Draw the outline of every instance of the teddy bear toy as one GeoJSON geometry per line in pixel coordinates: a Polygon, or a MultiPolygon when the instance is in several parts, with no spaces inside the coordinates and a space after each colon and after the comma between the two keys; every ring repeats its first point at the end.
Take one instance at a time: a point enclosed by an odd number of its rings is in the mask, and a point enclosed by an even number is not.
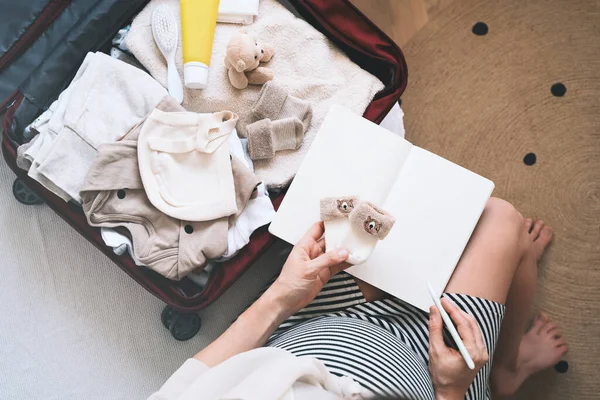
{"type": "Polygon", "coordinates": [[[267,43],[258,42],[254,36],[248,33],[246,29],[242,28],[236,35],[231,38],[228,44],[225,59],[225,65],[228,69],[228,76],[231,83],[236,89],[244,89],[250,84],[254,84],[261,85],[273,79],[274,75],[273,70],[258,65],[262,62],[268,62],[272,57],[274,53],[274,47],[267,43]]]}

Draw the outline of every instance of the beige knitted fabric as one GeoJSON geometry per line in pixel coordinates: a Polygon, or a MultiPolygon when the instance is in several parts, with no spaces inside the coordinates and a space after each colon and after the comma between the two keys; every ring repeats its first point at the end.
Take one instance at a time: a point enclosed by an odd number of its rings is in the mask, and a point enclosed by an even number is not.
{"type": "MultiPolygon", "coordinates": [[[[287,186],[297,171],[327,112],[332,104],[340,104],[361,115],[373,98],[384,86],[376,77],[361,68],[353,62],[329,40],[308,23],[298,18],[275,0],[261,0],[257,20],[247,28],[261,40],[274,44],[275,54],[267,66],[274,71],[274,81],[292,95],[310,103],[313,108],[312,122],[306,133],[302,146],[298,150],[280,151],[275,158],[255,161],[255,173],[271,188],[287,186]]],[[[224,62],[226,47],[230,37],[239,31],[239,26],[228,24],[217,24],[214,39],[209,74],[208,88],[201,90],[185,90],[183,106],[188,110],[198,112],[211,112],[228,109],[240,116],[237,128],[239,136],[246,136],[246,125],[256,121],[251,109],[258,99],[261,87],[252,85],[244,90],[237,90],[230,84],[224,62]]],[[[126,40],[128,47],[154,78],[166,87],[167,80],[166,62],[154,42],[150,22],[153,9],[160,4],[167,4],[179,21],[179,0],[152,0],[148,5],[134,20],[126,40]]],[[[182,72],[182,54],[180,43],[176,55],[176,62],[181,76],[182,72]]]]}
{"type": "Polygon", "coordinates": [[[272,121],[267,118],[258,121],[248,126],[248,151],[251,159],[256,160],[265,159],[274,157],[277,151],[298,149],[303,142],[305,125],[297,117],[290,117],[288,118],[272,121]]]}
{"type": "Polygon", "coordinates": [[[383,240],[391,230],[395,222],[395,217],[377,206],[369,202],[359,202],[349,215],[350,222],[354,229],[358,231],[363,231],[379,240],[383,240]]]}
{"type": "Polygon", "coordinates": [[[209,114],[200,114],[188,112],[164,112],[156,108],[148,117],[141,130],[138,143],[138,156],[139,168],[145,191],[151,203],[162,212],[174,218],[190,221],[207,221],[231,215],[237,212],[234,182],[231,168],[230,155],[227,139],[234,129],[238,116],[228,111],[209,114]]]}
{"type": "Polygon", "coordinates": [[[287,93],[285,89],[274,82],[267,82],[262,88],[257,101],[252,110],[254,116],[258,119],[267,118],[273,120],[289,118],[295,117],[302,121],[305,129],[309,128],[312,118],[312,108],[309,102],[293,96],[287,93]]]}

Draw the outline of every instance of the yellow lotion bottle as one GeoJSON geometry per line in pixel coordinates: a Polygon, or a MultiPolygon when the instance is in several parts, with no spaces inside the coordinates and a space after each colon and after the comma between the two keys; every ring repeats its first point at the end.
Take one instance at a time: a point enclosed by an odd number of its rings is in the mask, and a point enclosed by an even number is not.
{"type": "Polygon", "coordinates": [[[208,73],[219,6],[219,0],[180,0],[182,35],[182,40],[184,67],[184,83],[187,88],[196,89],[204,89],[208,81],[208,73]]]}

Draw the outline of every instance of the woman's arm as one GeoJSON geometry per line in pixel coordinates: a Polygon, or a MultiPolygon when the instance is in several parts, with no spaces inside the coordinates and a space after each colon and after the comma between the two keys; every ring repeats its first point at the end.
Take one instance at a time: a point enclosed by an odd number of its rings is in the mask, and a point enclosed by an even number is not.
{"type": "Polygon", "coordinates": [[[208,346],[193,357],[211,368],[230,358],[240,353],[260,347],[266,342],[269,337],[275,330],[288,317],[288,312],[284,309],[283,302],[273,293],[267,291],[232,324],[221,336],[208,346]]]}
{"type": "Polygon", "coordinates": [[[236,355],[263,346],[279,325],[292,315],[310,303],[321,290],[326,282],[334,275],[349,265],[343,263],[347,258],[349,253],[345,250],[336,250],[325,253],[325,243],[321,238],[324,232],[323,222],[315,223],[293,249],[284,266],[280,275],[270,288],[227,329],[218,339],[194,356],[199,361],[211,368],[236,355]]]}

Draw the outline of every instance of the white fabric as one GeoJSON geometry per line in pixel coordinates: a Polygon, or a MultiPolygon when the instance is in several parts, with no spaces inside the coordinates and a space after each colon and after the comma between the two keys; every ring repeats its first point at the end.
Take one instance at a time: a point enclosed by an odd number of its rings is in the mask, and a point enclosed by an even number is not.
{"type": "Polygon", "coordinates": [[[135,256],[133,250],[133,245],[131,240],[127,236],[123,235],[115,230],[111,228],[107,228],[101,227],[101,236],[103,240],[106,245],[113,248],[113,252],[118,255],[122,255],[127,252],[133,260],[136,265],[141,266],[145,265],[139,260],[135,256]]]}
{"type": "Polygon", "coordinates": [[[378,240],[369,234],[353,228],[348,218],[340,218],[324,222],[325,232],[325,239],[328,250],[332,249],[343,248],[347,250],[350,254],[347,260],[348,263],[355,265],[363,263],[371,254],[377,244],[378,240]]]}
{"type": "MultiPolygon", "coordinates": [[[[306,133],[302,146],[297,150],[278,152],[277,156],[271,159],[256,161],[255,166],[256,173],[269,189],[287,186],[297,171],[325,116],[331,105],[340,104],[361,115],[373,98],[384,86],[377,78],[355,64],[323,35],[306,22],[298,18],[275,0],[261,0],[259,8],[259,15],[249,29],[260,41],[272,43],[275,48],[275,56],[266,66],[274,71],[275,81],[292,95],[311,103],[313,108],[312,122],[306,133]]],[[[246,136],[246,126],[254,121],[251,110],[258,97],[261,86],[251,85],[243,90],[236,90],[229,81],[224,63],[227,42],[239,29],[238,25],[218,24],[215,33],[207,88],[203,90],[186,89],[183,106],[190,111],[203,112],[226,109],[232,110],[240,116],[237,128],[240,136],[246,136]]],[[[153,9],[160,4],[167,4],[179,19],[179,0],[153,0],[134,20],[126,40],[128,47],[136,57],[164,87],[167,83],[167,73],[166,62],[152,39],[150,20],[153,9]]],[[[180,74],[182,73],[182,53],[180,45],[175,56],[180,74]]]]}
{"type": "Polygon", "coordinates": [[[403,121],[404,114],[403,111],[398,103],[395,103],[393,107],[380,124],[380,126],[394,133],[403,138],[405,137],[405,131],[403,121]]]}
{"type": "Polygon", "coordinates": [[[347,377],[337,377],[329,373],[321,361],[311,357],[297,357],[284,350],[273,348],[258,348],[235,356],[210,369],[196,359],[188,359],[156,393],[149,397],[149,400],[194,400],[200,398],[204,400],[302,400],[361,399],[369,395],[358,383],[347,377]]]}
{"type": "Polygon", "coordinates": [[[148,198],[152,205],[165,214],[174,218],[187,221],[209,221],[234,214],[238,211],[228,143],[227,139],[235,128],[236,115],[225,111],[212,114],[200,114],[189,112],[164,112],[155,108],[143,124],[138,140],[138,161],[141,178],[148,198]]]}
{"type": "Polygon", "coordinates": [[[38,127],[40,131],[39,138],[23,155],[33,163],[28,174],[65,200],[72,199],[80,203],[79,190],[83,183],[88,170],[96,154],[96,149],[100,144],[116,141],[150,112],[166,94],[164,88],[143,71],[101,53],[88,53],[72,82],[51,107],[53,111],[48,123],[38,127]]]}
{"type": "Polygon", "coordinates": [[[255,16],[258,15],[259,0],[220,0],[217,18],[217,22],[229,23],[250,24],[253,22],[255,16]]]}
{"type": "MultiPolygon", "coordinates": [[[[228,248],[226,252],[218,261],[224,261],[234,256],[242,248],[249,243],[251,234],[257,229],[271,222],[275,216],[275,212],[267,190],[265,185],[261,183],[257,189],[257,197],[249,201],[246,207],[238,217],[228,231],[228,248]]],[[[231,153],[235,156],[250,169],[253,170],[253,165],[243,148],[241,141],[235,130],[229,137],[229,144],[231,153]]]]}

